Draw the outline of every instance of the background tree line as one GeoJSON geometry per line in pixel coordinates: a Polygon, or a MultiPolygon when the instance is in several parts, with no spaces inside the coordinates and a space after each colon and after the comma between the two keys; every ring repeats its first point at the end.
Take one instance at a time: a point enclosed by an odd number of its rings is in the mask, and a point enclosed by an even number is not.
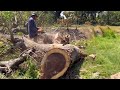
{"type": "MultiPolygon", "coordinates": [[[[80,25],[86,23],[84,22],[89,22],[94,25],[98,24],[101,25],[116,25],[116,26],[120,25],[120,11],[65,11],[64,13],[68,20],[69,19],[70,19],[72,24],[76,24],[80,25]]],[[[0,26],[3,26],[4,25],[10,28],[14,27],[15,25],[20,27],[24,26],[30,16],[33,11],[5,11],[0,11],[0,26]]],[[[35,12],[38,14],[38,18],[39,18],[37,22],[38,25],[41,26],[48,25],[52,25],[56,24],[58,19],[60,19],[60,13],[63,11],[34,11],[35,12]]]]}

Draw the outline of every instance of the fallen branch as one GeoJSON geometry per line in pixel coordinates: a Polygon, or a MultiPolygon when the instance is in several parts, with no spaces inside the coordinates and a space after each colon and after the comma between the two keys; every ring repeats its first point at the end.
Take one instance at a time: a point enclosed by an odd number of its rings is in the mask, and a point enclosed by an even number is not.
{"type": "Polygon", "coordinates": [[[27,56],[33,52],[33,49],[31,49],[27,51],[26,52],[21,54],[19,57],[19,58],[8,60],[10,61],[1,61],[0,64],[0,72],[8,74],[11,73],[12,70],[14,70],[18,69],[19,65],[23,63],[25,61],[26,61],[27,56]]]}

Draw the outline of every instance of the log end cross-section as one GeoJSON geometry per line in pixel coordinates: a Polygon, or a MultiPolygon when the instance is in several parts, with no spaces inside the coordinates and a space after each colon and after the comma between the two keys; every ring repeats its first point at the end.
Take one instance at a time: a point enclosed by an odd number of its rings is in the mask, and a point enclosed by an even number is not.
{"type": "Polygon", "coordinates": [[[50,50],[44,55],[44,56],[41,63],[41,70],[43,74],[41,78],[42,79],[56,79],[63,75],[67,70],[70,64],[70,57],[65,50],[59,48],[55,48],[50,50]]]}

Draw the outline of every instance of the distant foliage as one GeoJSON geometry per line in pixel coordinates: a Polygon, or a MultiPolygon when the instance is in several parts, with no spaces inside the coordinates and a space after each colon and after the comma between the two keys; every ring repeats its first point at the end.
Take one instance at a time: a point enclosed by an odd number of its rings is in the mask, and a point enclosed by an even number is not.
{"type": "Polygon", "coordinates": [[[9,21],[14,17],[14,13],[11,11],[1,11],[0,14],[3,20],[5,20],[9,21]]]}
{"type": "Polygon", "coordinates": [[[53,25],[55,22],[55,13],[52,11],[45,11],[41,12],[38,12],[38,21],[37,22],[38,26],[51,25],[53,25]]]}
{"type": "MultiPolygon", "coordinates": [[[[72,24],[76,24],[80,25],[81,24],[86,24],[84,23],[89,22],[93,25],[99,24],[102,25],[112,25],[119,26],[120,24],[120,11],[65,11],[64,13],[67,18],[68,19],[70,20],[72,24]]],[[[28,20],[31,15],[32,12],[36,12],[38,15],[37,25],[40,26],[52,25],[57,23],[57,19],[60,19],[60,15],[57,15],[62,11],[0,11],[0,25],[4,25],[6,23],[13,24],[11,23],[15,22],[20,26],[24,26],[25,24],[28,20]],[[58,12],[58,14],[55,13],[58,12]]],[[[8,24],[7,25],[8,27],[8,24]]]]}
{"type": "Polygon", "coordinates": [[[12,24],[12,20],[14,16],[14,12],[10,11],[1,11],[0,14],[0,22],[2,25],[8,27],[6,28],[11,28],[12,24]]]}
{"type": "Polygon", "coordinates": [[[112,25],[119,26],[120,24],[120,11],[72,11],[74,12],[69,12],[65,13],[67,17],[71,17],[72,19],[72,23],[75,24],[86,24],[84,23],[89,22],[93,25],[99,24],[102,25],[112,25]]]}

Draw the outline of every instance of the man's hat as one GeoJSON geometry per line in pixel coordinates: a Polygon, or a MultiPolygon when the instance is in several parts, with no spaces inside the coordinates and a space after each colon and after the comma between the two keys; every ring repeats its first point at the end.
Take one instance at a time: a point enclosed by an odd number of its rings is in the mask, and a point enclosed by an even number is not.
{"type": "Polygon", "coordinates": [[[32,13],[31,17],[32,16],[37,16],[38,17],[36,13],[32,13]]]}

